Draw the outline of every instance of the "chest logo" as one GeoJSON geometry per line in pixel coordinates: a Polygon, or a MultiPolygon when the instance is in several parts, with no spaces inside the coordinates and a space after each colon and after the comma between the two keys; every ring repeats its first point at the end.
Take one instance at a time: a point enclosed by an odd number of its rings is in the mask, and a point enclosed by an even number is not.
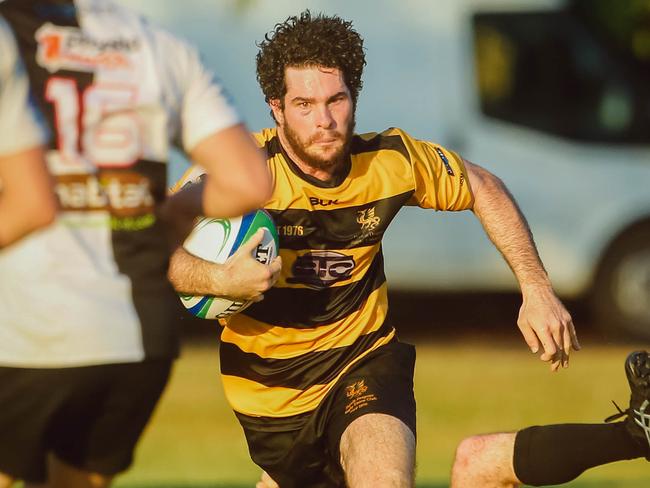
{"type": "Polygon", "coordinates": [[[106,69],[129,69],[132,65],[128,55],[139,48],[138,41],[134,39],[118,39],[98,40],[88,37],[79,28],[56,26],[50,23],[46,23],[37,30],[35,36],[38,46],[36,59],[39,65],[45,68],[51,73],[62,69],[85,72],[91,72],[100,67],[106,69]]]}
{"type": "Polygon", "coordinates": [[[375,206],[367,209],[361,210],[357,212],[357,221],[361,226],[361,230],[367,232],[371,232],[378,226],[381,221],[380,217],[375,215],[375,206]]]}
{"type": "Polygon", "coordinates": [[[304,284],[316,288],[325,288],[341,281],[348,280],[351,276],[355,266],[354,258],[334,251],[311,251],[297,258],[292,267],[292,277],[288,278],[286,282],[304,284]]]}

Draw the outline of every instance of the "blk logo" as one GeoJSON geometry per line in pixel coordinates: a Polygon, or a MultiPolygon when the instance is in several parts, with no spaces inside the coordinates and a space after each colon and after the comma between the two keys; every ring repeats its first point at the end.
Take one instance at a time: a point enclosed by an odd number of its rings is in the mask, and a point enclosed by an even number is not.
{"type": "Polygon", "coordinates": [[[332,200],[327,200],[314,197],[309,197],[310,204],[313,206],[327,206],[334,205],[338,203],[338,199],[332,200]]]}

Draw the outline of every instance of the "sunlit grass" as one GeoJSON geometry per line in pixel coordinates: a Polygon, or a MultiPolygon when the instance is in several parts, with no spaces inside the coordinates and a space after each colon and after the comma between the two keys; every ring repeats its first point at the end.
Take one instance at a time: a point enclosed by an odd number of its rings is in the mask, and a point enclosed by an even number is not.
{"type": "MultiPolygon", "coordinates": [[[[523,343],[472,339],[419,344],[416,375],[416,393],[418,405],[418,488],[440,488],[448,486],[449,472],[455,447],[463,437],[475,433],[514,429],[525,425],[564,422],[599,422],[614,410],[610,399],[626,406],[629,393],[623,370],[623,362],[630,348],[621,346],[609,347],[589,344],[572,358],[572,364],[568,370],[553,374],[527,351],[523,343]]],[[[249,460],[243,434],[224,398],[218,373],[218,351],[215,343],[186,347],[183,356],[177,363],[172,380],[139,449],[134,468],[118,480],[117,486],[130,488],[161,487],[198,488],[217,487],[240,488],[253,486],[260,470],[249,460]]],[[[650,486],[650,472],[644,460],[612,464],[592,470],[568,486],[575,488],[638,488],[650,486]]]]}

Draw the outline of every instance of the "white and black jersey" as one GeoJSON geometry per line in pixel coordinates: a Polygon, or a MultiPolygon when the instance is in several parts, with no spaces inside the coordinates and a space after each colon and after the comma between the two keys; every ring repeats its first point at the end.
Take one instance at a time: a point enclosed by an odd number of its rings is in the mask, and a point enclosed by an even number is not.
{"type": "Polygon", "coordinates": [[[0,12],[13,33],[30,80],[33,95],[54,136],[48,155],[48,167],[56,179],[56,192],[63,210],[58,224],[0,254],[0,364],[21,367],[59,367],[135,361],[155,357],[169,357],[177,353],[176,323],[179,318],[178,300],[166,278],[169,251],[162,224],[156,218],[156,207],[165,197],[168,152],[173,143],[188,153],[203,138],[240,122],[239,118],[219,83],[202,65],[195,49],[122,7],[106,0],[7,0],[0,3],[0,12]]]}
{"type": "Polygon", "coordinates": [[[43,120],[39,120],[36,110],[29,96],[29,81],[19,56],[17,47],[11,29],[0,15],[0,155],[8,155],[47,143],[47,132],[43,120]]]}

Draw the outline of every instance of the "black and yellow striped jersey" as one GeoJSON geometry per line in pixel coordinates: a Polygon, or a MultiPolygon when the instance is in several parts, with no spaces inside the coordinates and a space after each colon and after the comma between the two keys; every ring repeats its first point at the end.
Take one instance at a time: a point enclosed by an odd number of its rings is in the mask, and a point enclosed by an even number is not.
{"type": "Polygon", "coordinates": [[[226,395],[234,410],[241,414],[257,417],[286,417],[308,412],[315,409],[340,376],[356,362],[372,351],[395,339],[395,329],[385,321],[388,307],[381,243],[382,236],[401,207],[411,205],[440,210],[463,210],[472,207],[473,199],[462,158],[438,145],[416,140],[399,129],[353,136],[349,161],[339,176],[326,183],[303,174],[282,149],[276,129],[266,129],[254,136],[266,152],[274,183],[273,196],[265,207],[273,217],[278,229],[283,266],[280,279],[272,289],[265,293],[265,299],[229,319],[221,335],[221,370],[226,395]]]}

